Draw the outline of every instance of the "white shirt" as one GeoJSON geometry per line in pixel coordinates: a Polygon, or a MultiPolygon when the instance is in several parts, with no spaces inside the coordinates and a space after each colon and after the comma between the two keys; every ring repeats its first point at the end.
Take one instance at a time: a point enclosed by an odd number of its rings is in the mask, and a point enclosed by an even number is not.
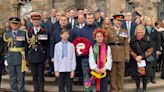
{"type": "Polygon", "coordinates": [[[131,26],[131,21],[126,21],[126,23],[128,34],[129,39],[130,38],[130,34],[131,26]]]}
{"type": "Polygon", "coordinates": [[[56,18],[55,17],[51,17],[51,21],[53,24],[56,23],[56,18]]]}
{"type": "Polygon", "coordinates": [[[75,21],[75,19],[73,18],[69,18],[69,23],[71,23],[71,28],[73,29],[75,21]]]}
{"type": "Polygon", "coordinates": [[[85,23],[81,24],[79,24],[79,27],[80,29],[84,27],[85,25],[85,23]]]}
{"type": "Polygon", "coordinates": [[[34,29],[34,33],[35,35],[40,31],[41,27],[36,28],[35,26],[34,29]]]}

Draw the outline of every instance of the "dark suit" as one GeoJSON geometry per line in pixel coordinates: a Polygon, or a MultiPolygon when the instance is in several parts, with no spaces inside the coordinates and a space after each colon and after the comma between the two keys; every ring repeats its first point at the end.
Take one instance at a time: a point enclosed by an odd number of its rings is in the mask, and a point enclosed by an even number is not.
{"type": "Polygon", "coordinates": [[[102,27],[104,20],[103,18],[100,18],[100,22],[99,20],[98,22],[99,18],[98,20],[94,20],[97,22],[98,26],[98,27],[102,27]]]}
{"type": "MultiPolygon", "coordinates": [[[[158,33],[158,37],[160,37],[160,38],[159,42],[161,47],[164,48],[164,29],[162,28],[158,33]]],[[[164,50],[160,51],[162,52],[161,57],[161,61],[162,65],[161,66],[162,66],[161,73],[161,78],[164,79],[164,50]]],[[[159,68],[160,66],[160,65],[158,66],[159,68]]]]}
{"type": "Polygon", "coordinates": [[[46,21],[43,20],[45,19],[41,20],[41,27],[47,30],[48,30],[48,20],[46,21]]]}
{"type": "Polygon", "coordinates": [[[15,48],[13,49],[21,48],[25,50],[26,43],[25,40],[25,35],[26,33],[24,31],[18,30],[16,34],[15,33],[15,37],[12,31],[10,30],[8,31],[6,31],[4,35],[5,36],[4,38],[9,39],[10,38],[14,40],[8,45],[9,41],[8,43],[5,39],[3,40],[5,41],[8,48],[7,47],[7,51],[5,55],[6,59],[8,63],[8,68],[9,72],[10,82],[12,92],[24,92],[24,74],[25,73],[21,72],[22,58],[22,53],[21,55],[20,51],[11,51],[10,48],[15,48]],[[17,37],[23,37],[24,40],[18,40],[17,37]]]}
{"type": "MultiPolygon", "coordinates": [[[[30,47],[29,47],[28,52],[27,60],[28,60],[32,73],[34,86],[34,92],[44,92],[44,61],[49,58],[49,53],[48,44],[49,46],[48,41],[48,32],[42,28],[41,28],[37,34],[34,33],[34,29],[32,28],[33,29],[29,30],[28,34],[28,38],[31,38],[33,36],[37,37],[35,38],[36,40],[34,44],[34,47],[30,47]],[[42,39],[38,36],[43,35],[47,36],[45,39],[42,39]]],[[[29,43],[28,41],[29,45],[30,46],[30,42],[29,43]]]]}
{"type": "Polygon", "coordinates": [[[1,81],[2,73],[4,69],[5,65],[4,67],[4,47],[3,34],[5,30],[4,29],[0,29],[0,45],[1,43],[0,48],[0,88],[1,86],[1,81]]]}
{"type": "MultiPolygon", "coordinates": [[[[123,21],[121,27],[127,30],[128,36],[131,36],[129,37],[129,42],[131,38],[134,38],[134,32],[137,24],[131,21],[131,23],[130,23],[130,30],[128,30],[128,24],[126,23],[126,21],[123,21]],[[129,33],[131,33],[129,34],[129,33]],[[130,31],[130,32],[129,31],[130,31]]],[[[128,76],[130,74],[130,66],[129,63],[125,63],[125,76],[128,76]]]]}
{"type": "MultiPolygon", "coordinates": [[[[49,17],[46,24],[47,24],[47,28],[49,37],[49,49],[50,47],[50,41],[53,35],[52,35],[54,32],[57,27],[58,29],[59,23],[57,20],[55,23],[52,23],[51,17],[49,17]]],[[[49,53],[50,57],[49,55],[49,69],[48,74],[51,75],[51,72],[55,71],[54,70],[53,62],[51,62],[51,58],[54,58],[52,57],[51,57],[51,53],[49,53]]],[[[51,52],[51,48],[50,51],[48,52],[51,52]]]]}
{"type": "Polygon", "coordinates": [[[156,51],[160,51],[160,49],[159,38],[157,37],[159,37],[157,32],[156,29],[155,31],[153,27],[149,28],[151,29],[151,32],[148,31],[150,30],[146,27],[145,26],[146,34],[147,35],[149,35],[151,39],[153,44],[154,56],[156,60],[153,62],[151,62],[149,68],[148,66],[149,70],[153,71],[151,72],[150,72],[148,76],[149,78],[148,82],[150,80],[152,80],[150,81],[155,80],[155,76],[157,61],[157,57],[156,59],[157,55],[156,57],[156,51]]]}
{"type": "MultiPolygon", "coordinates": [[[[136,23],[131,21],[130,32],[130,38],[133,38],[134,36],[134,32],[137,25],[136,23]]],[[[126,21],[123,21],[121,27],[127,30],[128,31],[127,25],[126,21]]]]}
{"type": "Polygon", "coordinates": [[[78,25],[77,17],[72,18],[74,19],[73,24],[71,21],[70,23],[70,18],[68,18],[68,28],[73,29],[74,28],[77,23],[78,25]]]}

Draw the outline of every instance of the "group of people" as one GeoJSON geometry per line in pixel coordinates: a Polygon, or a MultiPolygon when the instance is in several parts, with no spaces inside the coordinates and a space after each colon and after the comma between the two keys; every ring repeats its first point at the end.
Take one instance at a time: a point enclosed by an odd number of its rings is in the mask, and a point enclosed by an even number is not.
{"type": "Polygon", "coordinates": [[[99,10],[99,9],[93,13],[85,9],[81,9],[76,12],[73,10],[71,10],[67,13],[63,11],[59,12],[55,9],[50,10],[50,15],[46,12],[40,13],[35,11],[30,14],[30,16],[24,16],[21,20],[17,17],[11,17],[8,22],[5,23],[6,28],[0,31],[0,41],[1,45],[0,52],[0,74],[2,77],[2,72],[4,68],[3,64],[6,59],[8,66],[8,71],[10,80],[11,92],[24,92],[25,79],[25,74],[28,65],[33,77],[34,92],[44,92],[44,74],[45,64],[49,64],[49,69],[48,74],[53,75],[57,78],[59,87],[59,92],[72,92],[73,82],[73,78],[77,75],[80,81],[83,81],[84,91],[87,92],[108,92],[109,90],[112,92],[123,92],[124,77],[130,75],[135,80],[136,86],[136,92],[146,92],[147,84],[148,82],[156,83],[155,79],[155,75],[156,71],[161,71],[161,78],[164,79],[164,63],[162,63],[164,54],[163,49],[164,31],[163,22],[158,20],[153,24],[152,18],[147,16],[136,16],[133,19],[133,14],[128,11],[122,13],[112,14],[109,16],[104,16],[104,13],[99,10]],[[140,82],[142,78],[143,87],[141,90],[140,86],[140,82]]]}

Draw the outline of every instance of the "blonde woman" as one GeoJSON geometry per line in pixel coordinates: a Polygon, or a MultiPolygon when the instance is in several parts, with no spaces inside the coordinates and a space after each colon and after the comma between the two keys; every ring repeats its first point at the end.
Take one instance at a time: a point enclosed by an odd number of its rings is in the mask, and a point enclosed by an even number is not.
{"type": "Polygon", "coordinates": [[[145,35],[145,29],[144,25],[141,25],[141,24],[137,26],[135,30],[135,37],[131,39],[130,45],[131,49],[131,59],[130,63],[132,70],[132,76],[134,77],[137,89],[136,88],[136,92],[141,92],[140,86],[140,82],[142,78],[143,90],[142,92],[146,92],[147,84],[147,75],[149,71],[147,71],[147,66],[148,68],[150,64],[149,63],[151,62],[148,62],[148,58],[153,54],[152,42],[149,36],[147,35],[145,35]]]}

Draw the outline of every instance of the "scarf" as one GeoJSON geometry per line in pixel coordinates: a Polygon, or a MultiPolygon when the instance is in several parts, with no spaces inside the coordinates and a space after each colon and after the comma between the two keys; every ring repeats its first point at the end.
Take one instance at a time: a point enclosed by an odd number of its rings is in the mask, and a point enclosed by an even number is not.
{"type": "MultiPolygon", "coordinates": [[[[105,66],[106,60],[107,49],[104,43],[100,44],[102,45],[97,45],[97,44],[94,46],[93,47],[94,59],[97,64],[97,66],[100,70],[101,69],[105,66]]],[[[98,74],[93,71],[91,71],[91,75],[92,75],[90,79],[89,80],[85,85],[86,88],[89,88],[94,80],[96,79],[96,90],[99,91],[100,91],[100,80],[105,77],[106,77],[106,73],[100,74],[98,74]]]]}
{"type": "Polygon", "coordinates": [[[153,32],[153,28],[151,26],[147,26],[145,27],[147,32],[150,34],[153,32]]]}

